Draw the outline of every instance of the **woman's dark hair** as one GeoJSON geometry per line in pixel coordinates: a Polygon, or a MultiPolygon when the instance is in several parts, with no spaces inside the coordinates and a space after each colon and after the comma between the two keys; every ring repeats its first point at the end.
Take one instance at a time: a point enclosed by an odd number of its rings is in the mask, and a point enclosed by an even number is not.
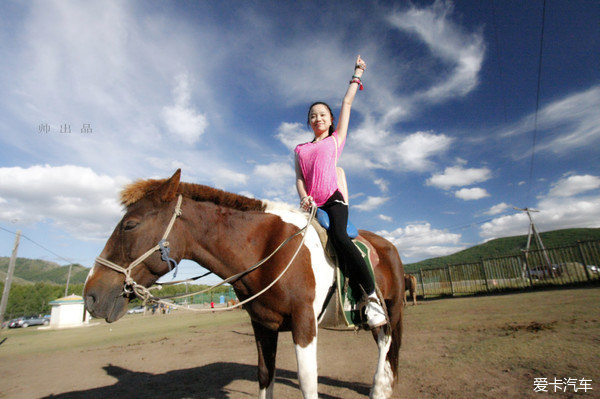
{"type": "Polygon", "coordinates": [[[328,109],[331,116],[331,119],[332,123],[329,127],[329,132],[328,136],[332,135],[335,130],[334,123],[335,118],[332,111],[330,107],[327,103],[319,101],[310,105],[308,112],[307,120],[307,124],[310,128],[310,112],[312,108],[316,105],[324,105],[328,109]]]}

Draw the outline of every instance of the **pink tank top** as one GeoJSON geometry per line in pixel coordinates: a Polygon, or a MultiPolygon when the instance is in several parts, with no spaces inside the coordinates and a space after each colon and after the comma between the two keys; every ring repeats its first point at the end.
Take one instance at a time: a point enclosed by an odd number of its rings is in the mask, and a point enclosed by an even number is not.
{"type": "Polygon", "coordinates": [[[336,163],[344,147],[345,140],[340,143],[336,131],[332,135],[320,141],[301,144],[295,148],[306,186],[308,195],[312,196],[317,206],[321,206],[325,204],[330,197],[338,188],[336,169],[336,163]],[[338,149],[334,148],[338,142],[338,149]]]}

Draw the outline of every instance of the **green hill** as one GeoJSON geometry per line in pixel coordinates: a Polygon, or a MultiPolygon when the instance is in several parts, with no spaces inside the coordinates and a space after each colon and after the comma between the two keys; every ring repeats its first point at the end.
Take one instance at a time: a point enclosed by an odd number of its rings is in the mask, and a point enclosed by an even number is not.
{"type": "MultiPolygon", "coordinates": [[[[527,235],[518,236],[495,239],[448,256],[433,258],[405,265],[405,270],[410,273],[422,269],[429,269],[443,267],[447,265],[477,262],[484,259],[506,256],[517,255],[526,248],[527,240],[527,235]]],[[[13,280],[14,284],[34,284],[40,282],[61,285],[66,283],[69,265],[62,266],[50,261],[21,258],[17,258],[13,280]]],[[[578,228],[552,231],[539,234],[545,246],[549,248],[573,245],[578,241],[600,240],[600,228],[578,228]]],[[[72,264],[70,284],[83,284],[90,269],[78,264],[72,264]]],[[[9,257],[0,257],[0,281],[4,282],[9,262],[9,257]]],[[[531,248],[536,248],[533,240],[531,248]]]]}
{"type": "MultiPolygon", "coordinates": [[[[22,258],[17,258],[13,278],[13,283],[18,284],[33,284],[39,282],[61,285],[66,283],[69,270],[69,265],[62,266],[50,261],[22,258]]],[[[84,283],[90,269],[78,264],[73,264],[71,272],[70,284],[75,284],[84,283]]],[[[5,280],[10,258],[6,257],[0,257],[0,276],[2,283],[5,280]]]]}
{"type": "MultiPolygon", "coordinates": [[[[447,256],[428,259],[418,262],[405,265],[405,271],[410,273],[423,269],[439,268],[448,265],[469,263],[473,263],[485,259],[506,256],[512,256],[520,254],[522,250],[526,249],[528,235],[522,235],[495,239],[487,242],[461,251],[447,256]]],[[[579,228],[575,229],[568,229],[545,232],[539,234],[546,248],[553,248],[574,245],[578,241],[600,240],[600,228],[579,228]]],[[[531,249],[537,249],[536,242],[532,236],[531,249]]]]}

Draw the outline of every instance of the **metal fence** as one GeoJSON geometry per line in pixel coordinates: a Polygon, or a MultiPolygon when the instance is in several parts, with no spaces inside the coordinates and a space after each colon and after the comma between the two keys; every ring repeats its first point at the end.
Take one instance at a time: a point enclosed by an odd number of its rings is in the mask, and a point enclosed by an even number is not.
{"type": "Polygon", "coordinates": [[[417,279],[417,295],[424,297],[465,295],[546,286],[556,286],[600,281],[600,240],[591,241],[579,242],[575,245],[569,246],[526,251],[519,255],[487,259],[474,263],[447,265],[441,268],[422,270],[414,274],[417,279]]]}
{"type": "Polygon", "coordinates": [[[237,297],[233,289],[233,287],[229,287],[228,292],[213,292],[203,293],[192,295],[182,298],[178,298],[173,301],[179,305],[203,305],[208,306],[211,302],[215,302],[217,304],[228,304],[232,301],[237,301],[237,297]]]}

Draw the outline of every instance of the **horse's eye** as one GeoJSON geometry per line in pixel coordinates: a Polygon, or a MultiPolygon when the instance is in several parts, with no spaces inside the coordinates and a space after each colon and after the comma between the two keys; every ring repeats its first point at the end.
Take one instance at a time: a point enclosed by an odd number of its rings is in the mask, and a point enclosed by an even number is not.
{"type": "Polygon", "coordinates": [[[139,225],[139,222],[135,220],[129,220],[125,222],[123,227],[126,232],[135,228],[139,225]]]}

